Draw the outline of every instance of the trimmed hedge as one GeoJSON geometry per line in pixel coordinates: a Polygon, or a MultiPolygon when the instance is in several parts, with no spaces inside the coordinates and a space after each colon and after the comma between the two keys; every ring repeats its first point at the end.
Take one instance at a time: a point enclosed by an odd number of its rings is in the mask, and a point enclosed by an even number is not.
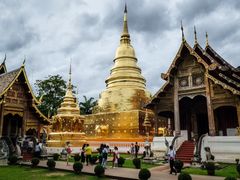
{"type": "Polygon", "coordinates": [[[11,155],[10,157],[9,155],[8,162],[9,165],[13,165],[17,164],[18,158],[16,155],[11,155]]]}
{"type": "Polygon", "coordinates": [[[53,159],[54,161],[58,161],[60,156],[60,154],[56,153],[53,154],[53,159]]]}
{"type": "Polygon", "coordinates": [[[96,167],[95,165],[94,171],[96,176],[100,177],[104,176],[105,171],[104,167],[100,166],[102,165],[97,165],[96,167]]]}
{"type": "Polygon", "coordinates": [[[118,162],[118,167],[123,167],[123,165],[125,162],[125,158],[121,157],[119,157],[118,162]]]}
{"type": "Polygon", "coordinates": [[[75,162],[73,166],[74,171],[76,174],[80,174],[83,168],[83,164],[79,162],[75,162]]]}
{"type": "Polygon", "coordinates": [[[140,169],[141,167],[141,160],[139,158],[135,158],[134,160],[133,158],[133,163],[135,167],[135,168],[140,169]]]}
{"type": "Polygon", "coordinates": [[[55,170],[56,163],[53,159],[49,159],[47,162],[48,169],[51,170],[55,170]]]}
{"type": "Polygon", "coordinates": [[[31,167],[37,167],[38,163],[39,165],[40,160],[37,158],[33,158],[31,161],[31,167]]]}
{"type": "Polygon", "coordinates": [[[144,168],[145,169],[141,169],[139,172],[138,176],[140,180],[147,180],[151,177],[151,173],[148,169],[144,168]]]}
{"type": "Polygon", "coordinates": [[[192,177],[187,173],[182,172],[182,173],[179,174],[178,179],[179,180],[192,180],[192,177]]]}

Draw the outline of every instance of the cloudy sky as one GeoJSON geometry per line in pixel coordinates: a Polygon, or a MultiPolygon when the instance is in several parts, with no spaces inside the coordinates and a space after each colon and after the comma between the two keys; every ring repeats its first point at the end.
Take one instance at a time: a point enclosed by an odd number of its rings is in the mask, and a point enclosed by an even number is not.
{"type": "Polygon", "coordinates": [[[33,87],[36,79],[43,79],[49,75],[61,75],[67,81],[68,70],[70,59],[72,59],[73,84],[77,85],[78,97],[85,96],[98,98],[98,94],[105,89],[105,80],[108,76],[113,65],[113,60],[116,48],[119,44],[122,27],[124,3],[127,2],[128,8],[128,15],[129,31],[131,36],[132,44],[135,49],[139,67],[142,69],[142,73],[147,81],[147,87],[152,94],[156,93],[163,83],[160,77],[161,72],[166,72],[175,55],[180,45],[181,41],[180,21],[183,21],[185,36],[189,44],[193,45],[193,26],[195,25],[197,29],[199,43],[205,48],[205,32],[208,31],[210,44],[215,50],[231,64],[236,67],[240,65],[240,1],[236,0],[176,0],[172,1],[144,0],[70,0],[0,0],[0,59],[3,59],[6,52],[7,58],[6,64],[9,71],[19,67],[22,63],[26,55],[26,68],[28,76],[33,87]]]}

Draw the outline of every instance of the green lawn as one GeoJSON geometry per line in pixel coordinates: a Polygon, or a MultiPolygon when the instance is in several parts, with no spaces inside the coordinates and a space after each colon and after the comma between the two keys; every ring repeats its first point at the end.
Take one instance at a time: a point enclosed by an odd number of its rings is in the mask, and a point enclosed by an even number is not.
{"type": "MultiPolygon", "coordinates": [[[[215,170],[215,176],[219,176],[228,177],[226,176],[238,177],[238,173],[236,169],[236,165],[234,164],[220,164],[225,167],[219,170],[215,170]]],[[[207,175],[207,170],[206,170],[199,168],[186,168],[181,171],[186,172],[190,174],[207,175]]]]}
{"type": "MultiPolygon", "coordinates": [[[[132,159],[130,159],[130,155],[128,154],[121,154],[120,156],[124,158],[125,158],[125,162],[123,166],[125,168],[135,168],[135,167],[132,162],[132,159]]],[[[159,164],[155,164],[143,163],[142,161],[141,168],[146,168],[148,169],[154,167],[159,166],[159,164]]],[[[107,165],[108,166],[112,166],[112,162],[108,162],[107,165]]],[[[71,156],[70,162],[74,162],[74,158],[72,157],[71,156]]],[[[112,158],[112,155],[107,156],[110,158],[112,158]]],[[[95,155],[99,155],[96,153],[92,154],[95,155]]],[[[137,157],[139,158],[142,156],[137,157]]]]}
{"type": "Polygon", "coordinates": [[[100,179],[102,180],[106,180],[109,178],[99,178],[94,176],[84,175],[77,175],[73,173],[62,171],[52,171],[52,172],[46,169],[36,168],[32,168],[24,166],[3,166],[5,167],[0,167],[0,180],[50,180],[54,179],[63,180],[80,180],[78,179],[85,180],[96,180],[100,179]]]}

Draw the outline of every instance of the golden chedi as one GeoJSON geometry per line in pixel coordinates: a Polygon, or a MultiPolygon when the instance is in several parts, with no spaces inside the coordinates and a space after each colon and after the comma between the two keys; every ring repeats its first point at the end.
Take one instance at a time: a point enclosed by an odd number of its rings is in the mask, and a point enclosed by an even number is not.
{"type": "Polygon", "coordinates": [[[65,146],[66,142],[70,142],[72,146],[79,147],[87,141],[83,140],[85,139],[85,133],[82,132],[83,129],[84,117],[80,115],[80,109],[77,102],[75,97],[73,96],[71,80],[71,68],[70,66],[69,81],[66,93],[60,107],[57,111],[57,115],[53,116],[52,119],[52,131],[49,135],[49,139],[48,144],[49,147],[61,147],[65,146]]]}
{"type": "MultiPolygon", "coordinates": [[[[130,36],[128,31],[127,14],[127,10],[125,6],[123,26],[123,30],[120,41],[120,44],[116,51],[113,68],[111,69],[110,76],[105,80],[106,85],[106,89],[100,95],[100,99],[98,100],[98,104],[94,109],[94,114],[85,116],[85,121],[84,125],[85,131],[88,137],[92,137],[99,138],[97,137],[120,138],[139,138],[139,135],[145,135],[145,129],[143,125],[145,114],[143,107],[150,99],[150,93],[146,89],[146,81],[141,74],[141,69],[137,65],[137,60],[134,49],[131,44],[130,36]]],[[[149,115],[152,119],[153,113],[149,112],[149,115]]]]}

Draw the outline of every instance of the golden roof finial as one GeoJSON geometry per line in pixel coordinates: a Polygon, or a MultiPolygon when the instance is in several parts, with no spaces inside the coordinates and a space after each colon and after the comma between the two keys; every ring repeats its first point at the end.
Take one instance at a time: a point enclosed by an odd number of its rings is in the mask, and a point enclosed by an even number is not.
{"type": "Polygon", "coordinates": [[[208,35],[207,31],[206,34],[206,46],[209,46],[208,35]]]}
{"type": "Polygon", "coordinates": [[[128,30],[127,15],[127,6],[125,3],[124,13],[124,17],[123,28],[123,32],[122,33],[120,42],[123,43],[130,43],[130,36],[128,30]]]}
{"type": "Polygon", "coordinates": [[[198,43],[197,40],[197,36],[196,27],[194,25],[194,43],[197,44],[198,43]]]}
{"type": "Polygon", "coordinates": [[[184,31],[182,21],[181,19],[181,25],[182,37],[182,41],[185,42],[184,31]]]}

